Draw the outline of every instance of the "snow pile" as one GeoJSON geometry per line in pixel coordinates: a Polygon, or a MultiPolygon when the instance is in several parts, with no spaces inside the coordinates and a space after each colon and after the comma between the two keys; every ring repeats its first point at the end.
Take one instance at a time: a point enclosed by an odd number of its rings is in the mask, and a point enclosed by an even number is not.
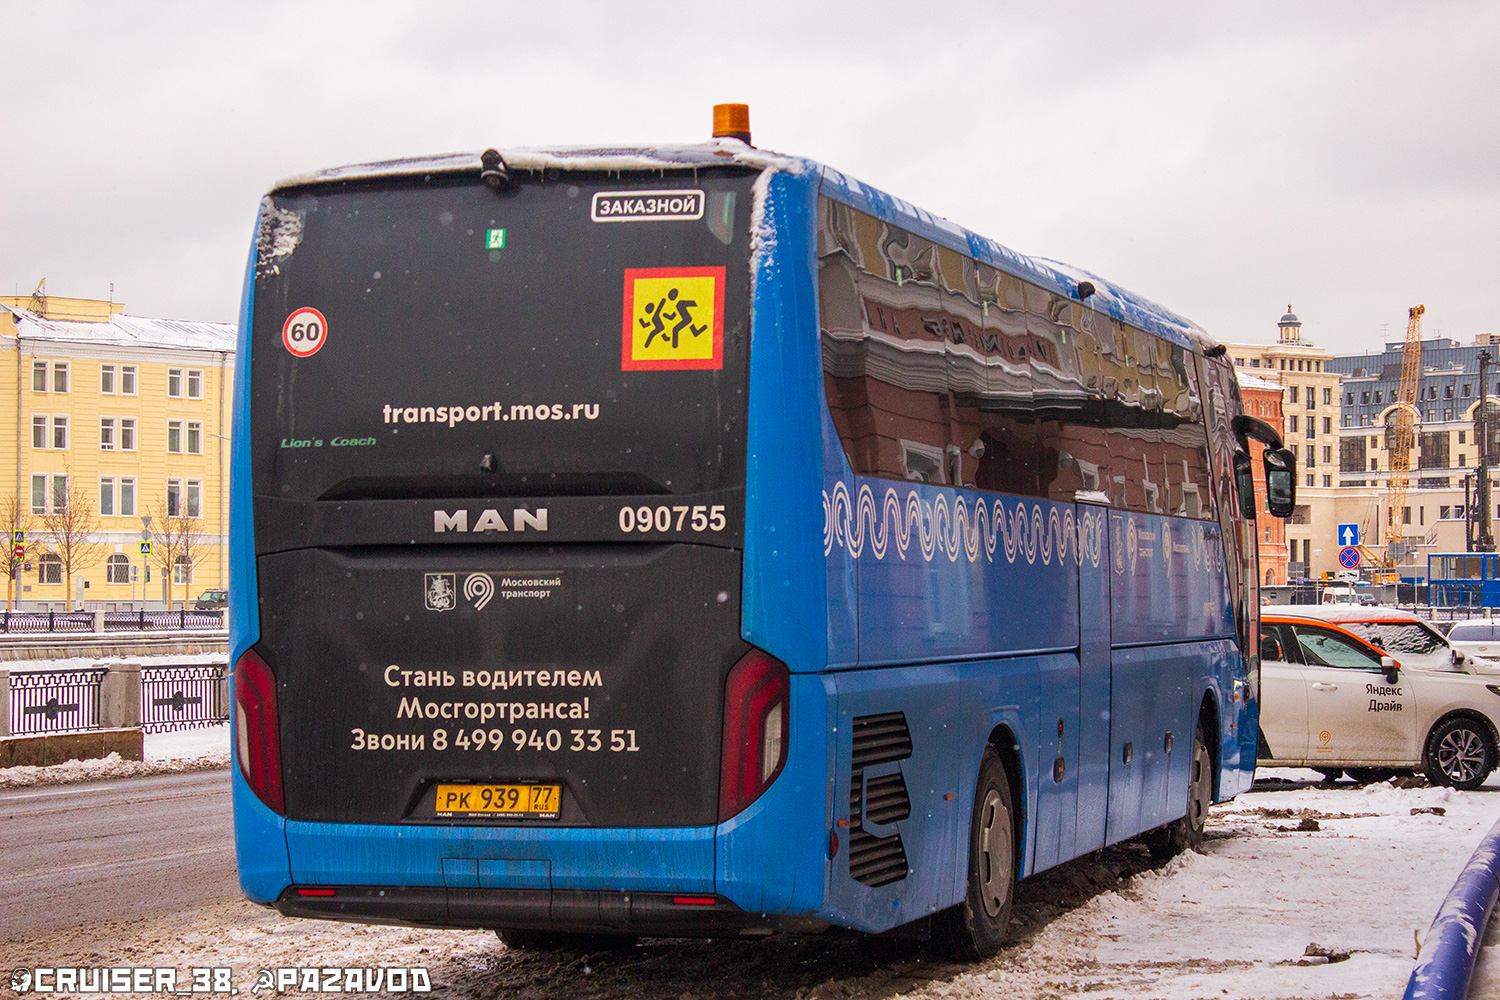
{"type": "Polygon", "coordinates": [[[230,726],[226,723],[211,727],[164,733],[149,733],[144,736],[144,761],[126,761],[115,752],[102,759],[78,760],[43,767],[21,766],[0,769],[0,789],[63,784],[155,774],[221,769],[228,766],[230,757],[230,726]]]}

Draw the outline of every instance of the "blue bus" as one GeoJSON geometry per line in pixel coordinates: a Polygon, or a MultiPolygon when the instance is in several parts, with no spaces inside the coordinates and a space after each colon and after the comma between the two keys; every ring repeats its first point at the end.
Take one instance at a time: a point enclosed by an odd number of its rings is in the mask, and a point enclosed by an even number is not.
{"type": "Polygon", "coordinates": [[[746,134],[673,148],[490,151],[333,169],[285,180],[264,199],[245,281],[234,402],[231,623],[237,763],[233,791],[239,877],[245,895],[291,916],[495,930],[513,947],[553,947],[604,937],[753,935],[837,925],[875,934],[911,924],[960,956],[987,956],[1004,938],[1016,880],[1130,837],[1169,853],[1201,840],[1207,806],[1249,788],[1255,763],[1258,687],[1255,504],[1247,438],[1265,441],[1271,513],[1290,513],[1295,464],[1273,430],[1243,413],[1233,369],[1197,326],[1096,276],[1019,254],[818,163],[754,149],[746,134]]]}

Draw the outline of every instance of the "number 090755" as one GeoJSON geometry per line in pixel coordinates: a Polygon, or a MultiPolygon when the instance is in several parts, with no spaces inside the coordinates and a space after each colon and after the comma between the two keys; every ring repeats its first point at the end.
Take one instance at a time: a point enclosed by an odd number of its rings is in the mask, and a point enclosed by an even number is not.
{"type": "Polygon", "coordinates": [[[644,506],[622,507],[619,512],[619,527],[622,532],[659,533],[688,530],[695,532],[721,532],[726,528],[725,505],[706,505],[644,506]]]}

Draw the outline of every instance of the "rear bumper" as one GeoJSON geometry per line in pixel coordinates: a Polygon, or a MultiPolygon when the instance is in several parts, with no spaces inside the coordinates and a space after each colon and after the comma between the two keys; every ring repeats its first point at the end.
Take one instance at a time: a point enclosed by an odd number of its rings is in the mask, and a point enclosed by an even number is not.
{"type": "MultiPolygon", "coordinates": [[[[459,888],[453,887],[291,886],[271,905],[287,916],[399,925],[693,937],[709,937],[765,934],[782,928],[786,921],[742,910],[721,896],[681,894],[572,890],[459,888]]],[[[810,921],[793,921],[800,929],[810,921]]]]}

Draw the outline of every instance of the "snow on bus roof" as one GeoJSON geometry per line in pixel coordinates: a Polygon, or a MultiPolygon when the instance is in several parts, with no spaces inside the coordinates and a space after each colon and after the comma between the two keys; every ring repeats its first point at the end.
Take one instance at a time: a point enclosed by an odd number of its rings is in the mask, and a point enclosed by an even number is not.
{"type": "Polygon", "coordinates": [[[236,324],[150,318],[113,313],[106,322],[70,321],[46,319],[26,309],[0,306],[12,314],[22,339],[32,341],[48,341],[116,347],[149,347],[234,353],[236,346],[237,329],[236,324]]]}
{"type": "MultiPolygon", "coordinates": [[[[1199,326],[1160,305],[1085,270],[1063,263],[1025,255],[814,161],[757,149],[736,139],[718,138],[703,143],[641,147],[587,147],[519,148],[499,151],[508,167],[519,170],[612,171],[659,171],[738,166],[770,172],[821,173],[821,190],[830,197],[1079,302],[1078,285],[1087,280],[1096,288],[1088,300],[1089,307],[1189,349],[1203,350],[1216,344],[1199,326]]],[[[465,152],[336,167],[288,177],[272,187],[273,192],[302,186],[384,177],[476,172],[481,168],[479,153],[465,152]]]]}

